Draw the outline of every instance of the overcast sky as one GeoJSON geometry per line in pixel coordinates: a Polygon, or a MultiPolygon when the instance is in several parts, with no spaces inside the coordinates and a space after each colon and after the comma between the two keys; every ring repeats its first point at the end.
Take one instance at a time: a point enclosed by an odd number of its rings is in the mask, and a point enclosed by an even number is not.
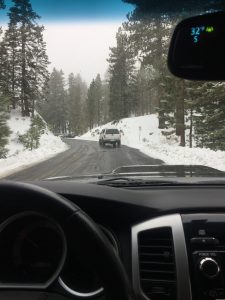
{"type": "Polygon", "coordinates": [[[44,36],[45,40],[47,43],[47,52],[51,63],[50,68],[51,69],[55,67],[64,71],[66,76],[71,72],[80,73],[83,79],[89,84],[92,79],[99,73],[103,79],[108,66],[107,59],[109,55],[109,47],[116,46],[116,41],[115,37],[117,30],[121,23],[119,22],[101,22],[82,23],[58,24],[47,24],[44,36]]]}
{"type": "MultiPolygon", "coordinates": [[[[44,35],[45,40],[47,44],[47,52],[51,63],[50,70],[54,67],[63,70],[66,76],[71,72],[80,73],[83,79],[89,84],[92,79],[99,73],[103,78],[108,66],[107,59],[109,55],[109,48],[116,45],[115,37],[119,26],[126,20],[126,15],[133,7],[124,3],[121,0],[31,0],[31,1],[33,8],[41,17],[39,24],[44,24],[46,29],[44,35]]],[[[8,21],[7,15],[7,9],[0,12],[0,23],[5,25],[8,21]]],[[[7,8],[12,4],[11,0],[6,0],[7,8]]]]}

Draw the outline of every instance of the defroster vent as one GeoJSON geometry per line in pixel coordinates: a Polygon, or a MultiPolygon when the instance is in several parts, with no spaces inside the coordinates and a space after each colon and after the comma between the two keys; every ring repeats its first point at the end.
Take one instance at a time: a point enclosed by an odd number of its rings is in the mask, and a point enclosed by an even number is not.
{"type": "Polygon", "coordinates": [[[172,300],[176,299],[176,271],[174,253],[173,243],[172,232],[171,228],[167,227],[152,229],[139,232],[138,237],[139,267],[141,288],[146,297],[153,300],[172,300]]]}

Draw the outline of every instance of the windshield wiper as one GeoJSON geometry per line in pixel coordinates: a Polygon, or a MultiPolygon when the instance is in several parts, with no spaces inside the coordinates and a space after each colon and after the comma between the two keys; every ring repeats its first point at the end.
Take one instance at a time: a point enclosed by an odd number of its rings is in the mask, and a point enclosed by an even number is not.
{"type": "Polygon", "coordinates": [[[97,184],[99,185],[103,185],[115,187],[127,187],[154,186],[162,186],[177,185],[181,185],[181,183],[177,181],[157,180],[156,180],[136,179],[124,177],[119,177],[115,178],[112,178],[104,180],[98,181],[97,184]]]}

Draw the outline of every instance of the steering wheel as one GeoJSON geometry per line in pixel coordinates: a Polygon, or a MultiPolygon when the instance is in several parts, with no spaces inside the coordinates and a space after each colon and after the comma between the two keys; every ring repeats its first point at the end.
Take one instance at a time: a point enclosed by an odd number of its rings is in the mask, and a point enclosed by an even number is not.
{"type": "Polygon", "coordinates": [[[85,257],[95,270],[102,282],[104,289],[105,296],[107,300],[129,300],[133,299],[133,294],[126,273],[122,264],[117,255],[116,255],[107,239],[96,225],[78,206],[61,196],[45,189],[30,184],[10,182],[3,182],[0,183],[0,208],[12,208],[13,211],[27,212],[32,211],[44,214],[55,220],[63,229],[67,240],[70,241],[70,247],[79,247],[79,252],[84,254],[85,257]]]}

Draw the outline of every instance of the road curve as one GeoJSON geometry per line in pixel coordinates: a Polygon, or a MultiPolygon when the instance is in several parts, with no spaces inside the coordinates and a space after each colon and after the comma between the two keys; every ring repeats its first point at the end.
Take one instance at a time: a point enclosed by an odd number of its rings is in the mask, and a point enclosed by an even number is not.
{"type": "Polygon", "coordinates": [[[70,139],[63,140],[70,146],[70,149],[46,161],[40,163],[27,169],[11,175],[5,178],[11,180],[26,181],[41,180],[49,177],[62,176],[74,176],[95,174],[99,174],[109,172],[118,167],[126,165],[144,165],[148,164],[151,165],[162,164],[164,161],[152,158],[140,152],[139,150],[125,146],[121,146],[121,148],[114,148],[109,145],[104,148],[99,147],[98,142],[70,139]]]}

